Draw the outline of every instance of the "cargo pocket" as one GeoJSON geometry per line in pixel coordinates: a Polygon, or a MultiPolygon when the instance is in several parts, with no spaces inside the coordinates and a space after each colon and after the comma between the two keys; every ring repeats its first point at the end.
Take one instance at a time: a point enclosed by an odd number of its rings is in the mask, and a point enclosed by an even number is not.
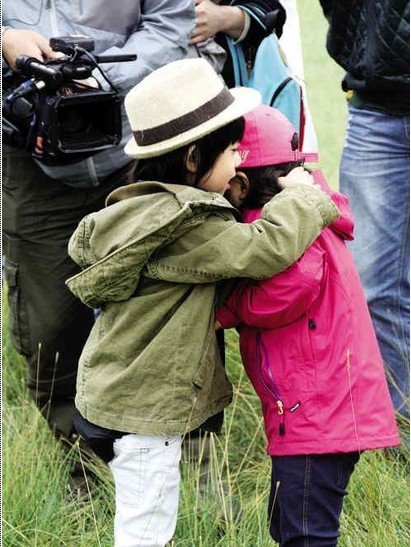
{"type": "Polygon", "coordinates": [[[19,353],[27,356],[30,352],[30,344],[27,312],[26,307],[22,301],[19,283],[19,273],[17,264],[13,263],[6,259],[5,268],[5,276],[8,289],[8,308],[9,306],[8,321],[9,329],[14,346],[19,353]]]}

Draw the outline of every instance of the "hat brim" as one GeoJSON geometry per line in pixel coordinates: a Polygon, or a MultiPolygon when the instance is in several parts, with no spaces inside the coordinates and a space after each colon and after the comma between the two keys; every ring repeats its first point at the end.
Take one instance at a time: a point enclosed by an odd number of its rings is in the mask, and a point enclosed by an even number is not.
{"type": "Polygon", "coordinates": [[[249,112],[258,106],[261,102],[261,94],[256,90],[251,88],[237,87],[229,90],[234,98],[234,102],[219,114],[196,127],[166,140],[154,144],[143,146],[138,146],[133,136],[124,147],[125,153],[129,156],[136,159],[143,159],[162,155],[199,139],[249,112]]]}

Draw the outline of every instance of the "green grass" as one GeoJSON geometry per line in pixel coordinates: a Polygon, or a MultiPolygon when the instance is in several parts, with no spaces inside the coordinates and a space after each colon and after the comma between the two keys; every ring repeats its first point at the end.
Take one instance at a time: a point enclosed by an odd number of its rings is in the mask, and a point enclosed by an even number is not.
{"type": "MultiPolygon", "coordinates": [[[[112,545],[113,523],[113,486],[107,469],[96,463],[93,468],[101,479],[91,499],[80,502],[67,500],[66,487],[71,457],[63,454],[32,402],[28,400],[25,387],[25,369],[22,359],[15,354],[8,339],[4,334],[3,352],[3,547],[41,547],[46,546],[95,547],[112,545]]],[[[235,332],[228,336],[228,370],[235,387],[234,402],[227,411],[223,436],[213,439],[208,492],[201,494],[198,467],[183,463],[183,477],[178,525],[173,543],[174,547],[262,547],[273,545],[266,530],[266,509],[270,476],[270,460],[265,454],[265,442],[258,400],[240,365],[235,332]]],[[[409,451],[404,448],[388,457],[381,452],[370,452],[363,455],[351,481],[343,512],[340,547],[404,547],[409,545],[409,451]]],[[[298,1],[302,20],[306,78],[311,108],[318,134],[323,169],[335,187],[338,183],[338,165],[346,123],[344,98],[339,86],[342,71],[329,59],[324,47],[326,27],[317,1],[298,1]]],[[[7,308],[3,315],[3,325],[7,324],[7,308]]]]}
{"type": "MultiPolygon", "coordinates": [[[[71,455],[64,456],[33,403],[27,399],[24,386],[24,365],[6,341],[4,349],[3,444],[3,547],[77,546],[81,547],[108,546],[112,545],[113,487],[109,473],[103,465],[93,464],[93,469],[101,479],[91,498],[81,502],[67,500],[66,491],[71,455]]],[[[265,443],[258,401],[239,363],[236,334],[231,332],[227,341],[228,353],[227,366],[235,387],[234,402],[227,411],[223,436],[212,439],[208,489],[201,486],[198,467],[187,462],[182,465],[183,477],[178,525],[173,544],[177,547],[214,547],[221,546],[264,547],[272,544],[266,529],[266,507],[269,488],[270,460],[265,455],[265,443]]],[[[408,452],[405,448],[389,457],[380,452],[370,452],[363,455],[351,481],[343,512],[340,545],[344,547],[404,547],[409,544],[408,452]]]]}

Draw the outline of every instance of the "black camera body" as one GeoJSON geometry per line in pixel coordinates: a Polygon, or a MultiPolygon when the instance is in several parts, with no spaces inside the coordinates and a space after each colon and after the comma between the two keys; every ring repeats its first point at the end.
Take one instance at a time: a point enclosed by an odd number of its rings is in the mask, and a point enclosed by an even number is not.
{"type": "Polygon", "coordinates": [[[136,55],[106,56],[95,56],[90,53],[94,48],[94,42],[86,36],[70,36],[50,39],[50,45],[54,51],[59,51],[66,54],[59,59],[43,63],[33,58],[22,56],[16,60],[17,71],[15,80],[19,85],[3,99],[2,109],[3,131],[3,140],[8,144],[29,150],[33,157],[47,165],[65,165],[79,161],[104,150],[110,149],[118,145],[121,139],[121,101],[116,90],[98,65],[102,63],[130,61],[136,59],[136,55]],[[88,86],[84,81],[91,76],[96,67],[112,89],[108,91],[88,86]]]}

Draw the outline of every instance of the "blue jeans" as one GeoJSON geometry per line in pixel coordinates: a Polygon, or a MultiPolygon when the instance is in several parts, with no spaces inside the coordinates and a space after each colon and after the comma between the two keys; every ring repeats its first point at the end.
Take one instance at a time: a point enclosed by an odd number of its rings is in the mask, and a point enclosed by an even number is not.
{"type": "Polygon", "coordinates": [[[385,365],[392,399],[396,410],[409,417],[409,314],[410,310],[409,293],[409,250],[410,246],[409,197],[410,158],[409,153],[409,116],[395,117],[376,111],[355,108],[350,106],[346,138],[340,168],[340,190],[349,197],[355,220],[355,240],[350,245],[364,288],[385,365]]]}
{"type": "Polygon", "coordinates": [[[350,477],[359,458],[359,452],[353,453],[317,455],[279,456],[272,457],[271,489],[268,509],[269,513],[270,533],[271,537],[283,547],[336,547],[339,534],[340,515],[346,490],[350,477]]]}

